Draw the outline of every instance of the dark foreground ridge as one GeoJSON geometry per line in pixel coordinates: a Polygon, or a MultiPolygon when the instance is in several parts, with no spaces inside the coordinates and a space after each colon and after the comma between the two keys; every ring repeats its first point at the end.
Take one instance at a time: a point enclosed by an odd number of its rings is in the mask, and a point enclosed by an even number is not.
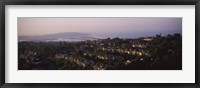
{"type": "Polygon", "coordinates": [[[111,38],[103,39],[91,40],[76,42],[66,42],[62,41],[56,42],[33,42],[27,41],[19,42],[18,51],[18,69],[21,70],[182,70],[182,36],[179,34],[170,35],[165,36],[157,35],[154,37],[144,37],[133,39],[123,39],[117,38],[109,39],[111,38]]]}

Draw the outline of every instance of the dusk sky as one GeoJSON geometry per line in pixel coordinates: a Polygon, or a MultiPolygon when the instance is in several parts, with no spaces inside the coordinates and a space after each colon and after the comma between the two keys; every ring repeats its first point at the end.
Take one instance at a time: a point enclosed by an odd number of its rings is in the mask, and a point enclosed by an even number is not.
{"type": "Polygon", "coordinates": [[[182,18],[177,18],[157,17],[129,17],[113,18],[107,17],[93,18],[88,18],[84,17],[80,18],[75,18],[71,17],[67,18],[53,18],[33,17],[18,17],[18,32],[19,36],[29,36],[38,35],[51,34],[69,32],[76,32],[93,34],[98,36],[115,37],[128,37],[126,38],[135,37],[150,36],[161,33],[164,35],[167,34],[171,34],[178,33],[182,34],[182,18]]]}

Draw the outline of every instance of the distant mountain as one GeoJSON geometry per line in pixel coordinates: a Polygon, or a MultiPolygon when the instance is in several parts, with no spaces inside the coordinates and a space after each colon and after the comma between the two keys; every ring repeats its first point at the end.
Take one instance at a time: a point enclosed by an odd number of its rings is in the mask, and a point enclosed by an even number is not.
{"type": "Polygon", "coordinates": [[[96,37],[95,37],[90,34],[85,33],[73,32],[67,32],[63,33],[49,34],[48,34],[36,36],[20,36],[18,37],[19,41],[69,41],[67,42],[78,41],[93,40],[100,39],[96,37]]]}

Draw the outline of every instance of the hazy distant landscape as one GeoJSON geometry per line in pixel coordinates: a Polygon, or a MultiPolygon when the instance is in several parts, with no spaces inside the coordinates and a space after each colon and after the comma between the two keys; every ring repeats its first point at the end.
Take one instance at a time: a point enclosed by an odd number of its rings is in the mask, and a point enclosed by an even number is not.
{"type": "Polygon", "coordinates": [[[37,42],[42,41],[64,41],[68,42],[79,41],[92,40],[101,39],[96,37],[95,37],[90,34],[85,33],[73,32],[69,32],[67,33],[63,33],[49,34],[37,36],[19,36],[19,41],[33,41],[37,42]]]}
{"type": "Polygon", "coordinates": [[[130,18],[64,18],[41,18],[23,17],[19,17],[18,20],[18,70],[182,70],[182,18],[130,18]]]}

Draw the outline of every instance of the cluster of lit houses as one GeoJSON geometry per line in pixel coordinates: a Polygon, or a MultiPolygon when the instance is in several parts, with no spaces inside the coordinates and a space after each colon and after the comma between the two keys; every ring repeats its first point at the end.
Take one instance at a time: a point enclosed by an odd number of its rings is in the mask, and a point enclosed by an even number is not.
{"type": "Polygon", "coordinates": [[[20,53],[19,58],[24,58],[25,59],[27,63],[32,62],[36,60],[38,60],[38,58],[33,57],[37,55],[37,53],[32,51],[27,51],[25,52],[23,53],[25,54],[21,54],[20,53]]]}
{"type": "MultiPolygon", "coordinates": [[[[78,55],[73,56],[69,54],[57,54],[56,53],[55,58],[64,59],[71,62],[75,63],[80,66],[82,67],[91,66],[90,64],[92,64],[92,68],[96,70],[103,70],[108,68],[106,67],[108,67],[112,68],[112,64],[114,62],[119,62],[123,65],[128,65],[133,62],[139,60],[139,61],[143,61],[145,59],[141,57],[143,56],[150,57],[149,51],[142,49],[147,47],[143,44],[137,43],[131,44],[131,47],[134,49],[123,48],[123,49],[118,46],[116,48],[115,43],[107,43],[106,45],[108,46],[104,47],[104,45],[106,44],[102,43],[103,42],[99,43],[99,46],[95,47],[95,49],[99,50],[101,52],[105,52],[105,54],[100,54],[92,52],[83,52],[83,55],[78,55]],[[141,58],[133,58],[135,57],[130,58],[126,58],[122,55],[125,54],[131,56],[137,56],[141,58]],[[95,62],[94,59],[97,59],[102,60],[107,62],[105,63],[95,62]],[[117,53],[121,55],[114,55],[106,53],[107,52],[114,53],[118,52],[117,53]],[[90,59],[85,58],[85,56],[92,58],[92,60],[90,59]],[[138,48],[140,49],[135,49],[133,48],[138,48]]],[[[89,44],[85,44],[87,45],[82,45],[79,47],[84,49],[86,47],[94,48],[94,47],[96,45],[89,44]]],[[[150,41],[153,40],[148,38],[147,40],[145,38],[144,41],[150,41]]],[[[153,60],[152,58],[149,59],[153,60]]],[[[113,67],[117,67],[115,66],[113,66],[113,67]]],[[[98,42],[100,41],[95,41],[98,42]]],[[[95,42],[94,44],[96,44],[95,42]]]]}
{"type": "MultiPolygon", "coordinates": [[[[22,43],[27,47],[31,46],[30,45],[30,44],[34,45],[35,48],[24,48],[22,44],[21,49],[22,47],[24,51],[19,52],[19,62],[22,61],[21,64],[23,68],[23,63],[28,63],[32,65],[37,65],[45,63],[52,65],[49,60],[50,60],[57,63],[53,65],[58,66],[57,70],[58,68],[69,69],[75,69],[73,68],[64,68],[66,67],[64,63],[70,63],[70,65],[74,65],[74,67],[78,67],[78,69],[90,69],[99,70],[114,69],[118,69],[119,66],[123,67],[134,66],[141,63],[144,64],[150,64],[158,60],[153,56],[154,54],[155,49],[159,49],[157,48],[162,44],[160,43],[165,44],[171,45],[170,44],[171,39],[179,39],[182,37],[178,35],[171,36],[173,35],[170,35],[162,37],[160,36],[152,37],[145,37],[134,39],[118,39],[120,38],[114,39],[101,39],[95,40],[89,41],[91,40],[76,42],[52,42],[54,43],[48,42],[42,42],[33,44],[33,42],[28,42],[22,43]],[[51,47],[52,50],[55,50],[53,54],[49,51],[44,51],[46,50],[41,51],[39,50],[45,49],[42,47],[47,47],[47,48],[51,47]],[[44,52],[48,54],[47,56],[42,55],[44,52]],[[160,42],[160,40],[162,40],[165,42],[160,42]],[[59,64],[61,61],[62,65],[59,64]]],[[[174,55],[175,55],[175,51],[169,48],[166,52],[170,52],[174,55]]],[[[178,41],[174,40],[173,44],[179,43],[178,41]]],[[[27,69],[31,69],[33,68],[29,68],[27,69]]]]}
{"type": "MultiPolygon", "coordinates": [[[[80,44],[79,49],[83,51],[82,55],[78,55],[78,53],[77,53],[74,55],[72,55],[68,53],[58,53],[54,55],[54,58],[57,59],[63,59],[72,63],[74,63],[79,66],[83,68],[90,66],[90,68],[97,70],[103,70],[109,68],[107,67],[112,68],[116,67],[116,65],[128,65],[137,60],[142,61],[145,59],[141,56],[150,56],[149,51],[143,49],[146,48],[146,45],[140,43],[132,42],[131,43],[133,44],[128,44],[129,47],[131,47],[131,48],[123,47],[128,45],[122,43],[121,46],[117,45],[115,43],[108,41],[96,40],[92,41],[86,41],[82,44],[80,44]],[[98,51],[103,52],[103,54],[99,54],[94,52],[95,51],[88,51],[87,49],[88,47],[93,49],[97,49],[98,51]],[[122,55],[126,55],[130,56],[130,58],[126,58],[122,55]],[[109,53],[117,53],[117,56],[116,54],[114,55],[109,53]],[[141,58],[136,58],[133,56],[137,56],[141,58]],[[99,60],[104,61],[104,62],[98,62],[99,60]],[[119,64],[114,64],[112,63],[116,62],[119,64]],[[88,59],[87,57],[91,58],[93,59],[88,59]],[[104,63],[105,61],[107,63],[104,63]],[[135,49],[136,48],[138,49],[135,49]]],[[[19,58],[26,58],[26,62],[29,63],[35,64],[36,65],[43,62],[42,61],[41,58],[34,57],[37,55],[37,52],[27,50],[27,51],[22,54],[19,55],[19,58]]],[[[150,41],[153,39],[149,38],[145,38],[142,40],[146,41],[150,41]]],[[[151,59],[152,61],[152,58],[151,59]]]]}

